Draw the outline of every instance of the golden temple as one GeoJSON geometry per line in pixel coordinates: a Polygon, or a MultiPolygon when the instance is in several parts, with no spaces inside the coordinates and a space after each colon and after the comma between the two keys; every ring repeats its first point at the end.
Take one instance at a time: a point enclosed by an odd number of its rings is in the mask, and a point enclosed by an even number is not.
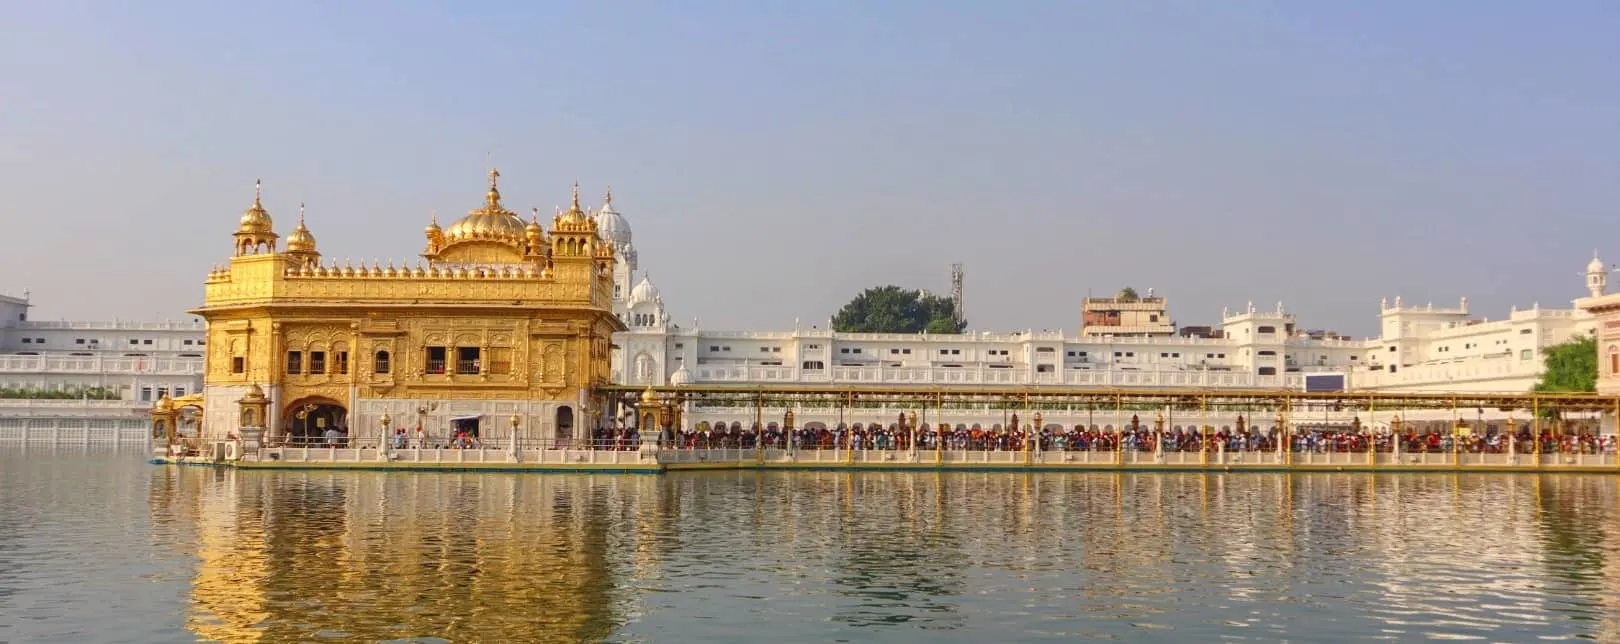
{"type": "Polygon", "coordinates": [[[536,217],[526,222],[503,205],[498,170],[491,170],[483,205],[442,229],[435,218],[426,228],[422,263],[341,265],[324,260],[300,204],[299,221],[282,246],[259,188],[235,231],[233,257],[207,275],[203,305],[192,312],[208,321],[204,386],[201,399],[161,401],[158,408],[201,407],[201,438],[217,440],[261,427],[267,442],[318,436],[332,429],[357,439],[420,426],[432,435],[467,430],[484,438],[514,430],[522,440],[568,439],[595,422],[605,405],[592,394],[610,380],[611,335],[625,327],[612,312],[614,249],[599,238],[595,219],[581,205],[576,182],[571,207],[556,214],[548,231],[536,217]],[[262,417],[248,417],[257,406],[262,417]]]}

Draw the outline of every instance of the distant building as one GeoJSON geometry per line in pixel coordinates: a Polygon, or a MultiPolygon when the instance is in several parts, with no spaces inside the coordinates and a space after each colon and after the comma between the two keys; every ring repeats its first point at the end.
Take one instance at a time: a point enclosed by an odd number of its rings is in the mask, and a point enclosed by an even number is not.
{"type": "Polygon", "coordinates": [[[1594,329],[1596,337],[1598,370],[1597,389],[1599,393],[1620,395],[1620,293],[1610,294],[1606,292],[1608,269],[1598,257],[1594,256],[1586,271],[1588,297],[1576,301],[1577,306],[1594,317],[1594,329]]]}
{"type": "Polygon", "coordinates": [[[1087,324],[1078,334],[1033,330],[1012,333],[916,334],[836,333],[827,325],[798,325],[787,331],[721,331],[671,324],[655,286],[643,275],[616,310],[628,311],[628,330],[616,336],[615,381],[627,384],[843,384],[869,386],[938,384],[957,385],[1053,385],[1131,388],[1139,387],[1304,389],[1308,374],[1342,374],[1345,388],[1356,391],[1419,392],[1524,392],[1532,388],[1542,374],[1545,348],[1594,331],[1593,316],[1579,309],[1533,307],[1510,310],[1503,319],[1489,320],[1472,314],[1464,297],[1455,307],[1409,306],[1398,297],[1380,302],[1381,335],[1360,340],[1329,330],[1304,330],[1281,303],[1269,310],[1252,305],[1223,312],[1219,325],[1178,329],[1170,319],[1167,300],[1161,296],[1089,298],[1084,303],[1087,324]]]}
{"type": "Polygon", "coordinates": [[[0,416],[47,415],[122,417],[142,417],[153,402],[165,395],[182,396],[200,392],[205,340],[203,321],[45,321],[28,319],[29,299],[0,295],[0,416]]]}
{"type": "Polygon", "coordinates": [[[1205,325],[1203,326],[1186,326],[1180,327],[1177,331],[1177,336],[1185,338],[1219,339],[1224,337],[1224,332],[1216,328],[1205,325]]]}
{"type": "Polygon", "coordinates": [[[1146,297],[1140,297],[1127,288],[1110,298],[1087,297],[1083,301],[1083,317],[1080,332],[1083,337],[1107,336],[1122,337],[1166,337],[1175,335],[1175,326],[1169,316],[1167,300],[1163,297],[1156,297],[1150,288],[1146,297]]]}

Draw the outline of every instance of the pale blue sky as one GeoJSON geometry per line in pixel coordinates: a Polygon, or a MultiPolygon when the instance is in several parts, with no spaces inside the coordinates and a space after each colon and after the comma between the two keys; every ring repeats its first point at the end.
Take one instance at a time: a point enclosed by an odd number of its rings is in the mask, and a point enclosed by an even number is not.
{"type": "Polygon", "coordinates": [[[1511,304],[1569,305],[1594,246],[1620,259],[1620,3],[1604,0],[1544,2],[736,2],[449,3],[6,2],[0,15],[0,210],[7,229],[0,293],[33,289],[37,318],[176,318],[200,301],[203,273],[230,254],[230,234],[259,177],[280,233],[291,230],[300,200],[328,257],[415,259],[431,211],[446,223],[480,203],[490,151],[513,209],[563,205],[576,177],[594,204],[608,182],[676,321],[701,317],[704,328],[779,329],[823,320],[863,286],[890,283],[945,291],[951,262],[966,263],[969,318],[978,329],[1077,328],[1081,297],[1130,285],[1168,295],[1180,324],[1215,322],[1223,306],[1286,301],[1307,326],[1373,332],[1379,296],[1449,303],[1466,294],[1480,314],[1499,318],[1511,304]]]}

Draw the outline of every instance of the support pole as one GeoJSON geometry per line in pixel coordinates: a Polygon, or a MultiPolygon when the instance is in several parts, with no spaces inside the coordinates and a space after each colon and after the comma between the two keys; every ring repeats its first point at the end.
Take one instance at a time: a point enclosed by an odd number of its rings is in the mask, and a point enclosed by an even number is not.
{"type": "Polygon", "coordinates": [[[1116,421],[1114,425],[1114,436],[1116,444],[1115,457],[1115,465],[1123,465],[1123,451],[1122,402],[1122,397],[1116,393],[1116,421]]]}
{"type": "Polygon", "coordinates": [[[1464,462],[1463,461],[1458,450],[1463,442],[1463,439],[1456,428],[1460,422],[1463,422],[1463,418],[1456,413],[1456,398],[1452,398],[1452,469],[1464,462]]]}
{"type": "Polygon", "coordinates": [[[1286,414],[1288,407],[1288,399],[1284,398],[1284,402],[1283,409],[1278,412],[1276,419],[1279,429],[1279,448],[1282,453],[1282,461],[1285,466],[1292,466],[1292,446],[1291,433],[1288,423],[1288,418],[1286,414]]]}
{"type": "Polygon", "coordinates": [[[1043,416],[1038,410],[1032,414],[1032,430],[1026,436],[1026,452],[1025,463],[1027,467],[1033,464],[1033,453],[1039,446],[1039,438],[1038,434],[1041,430],[1041,426],[1043,422],[1043,416]]]}
{"type": "Polygon", "coordinates": [[[1509,465],[1516,465],[1516,424],[1514,418],[1510,415],[1506,422],[1506,430],[1508,447],[1509,465]]]}
{"type": "Polygon", "coordinates": [[[1209,455],[1211,450],[1210,441],[1210,427],[1207,420],[1208,407],[1207,394],[1200,397],[1200,415],[1199,417],[1201,441],[1200,445],[1201,453],[1200,464],[1207,466],[1209,463],[1209,455]]]}
{"type": "Polygon", "coordinates": [[[1534,466],[1539,469],[1542,465],[1542,448],[1540,402],[1539,397],[1532,397],[1532,414],[1531,429],[1533,441],[1534,453],[1534,466]]]}
{"type": "Polygon", "coordinates": [[[1369,416],[1367,434],[1366,438],[1368,442],[1368,459],[1367,463],[1370,468],[1375,468],[1377,464],[1376,459],[1376,398],[1369,395],[1368,402],[1369,416]]]}

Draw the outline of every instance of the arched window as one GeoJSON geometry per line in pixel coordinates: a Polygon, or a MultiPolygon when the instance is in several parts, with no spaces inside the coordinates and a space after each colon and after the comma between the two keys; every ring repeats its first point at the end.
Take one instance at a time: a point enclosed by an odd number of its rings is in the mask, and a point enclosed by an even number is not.
{"type": "Polygon", "coordinates": [[[374,372],[378,374],[386,374],[390,373],[390,353],[385,350],[376,351],[374,363],[374,372]]]}
{"type": "Polygon", "coordinates": [[[639,382],[652,382],[654,370],[654,365],[651,357],[646,354],[637,355],[636,364],[636,376],[639,382]]]}

